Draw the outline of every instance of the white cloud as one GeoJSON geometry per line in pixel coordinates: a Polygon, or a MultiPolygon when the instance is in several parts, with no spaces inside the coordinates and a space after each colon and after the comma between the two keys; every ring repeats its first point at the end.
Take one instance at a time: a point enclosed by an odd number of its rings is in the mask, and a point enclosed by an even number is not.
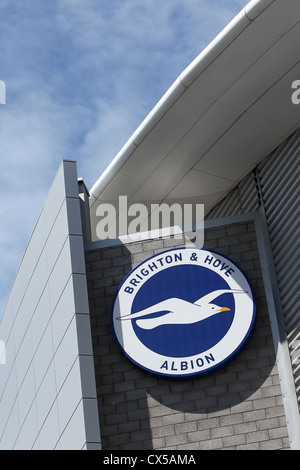
{"type": "Polygon", "coordinates": [[[64,158],[77,159],[79,173],[90,188],[112,159],[180,73],[247,2],[242,0],[58,0],[51,2],[25,2],[21,0],[8,1],[0,0],[0,32],[1,56],[0,79],[6,82],[6,104],[0,106],[0,153],[2,174],[1,197],[0,254],[1,258],[0,281],[0,307],[1,311],[20,260],[60,161],[64,158]]]}

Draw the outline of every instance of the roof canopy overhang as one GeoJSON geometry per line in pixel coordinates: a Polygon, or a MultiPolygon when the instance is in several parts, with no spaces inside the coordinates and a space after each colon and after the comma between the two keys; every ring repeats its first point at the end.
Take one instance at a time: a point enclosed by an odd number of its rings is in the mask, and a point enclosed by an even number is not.
{"type": "Polygon", "coordinates": [[[292,103],[292,83],[300,77],[300,11],[299,0],[253,0],[240,13],[192,63],[178,78],[138,128],[95,184],[90,191],[90,202],[92,217],[98,202],[118,200],[119,195],[127,195],[129,201],[153,201],[180,200],[197,197],[200,202],[205,202],[207,212],[266,156],[273,150],[300,125],[300,107],[292,103]]]}

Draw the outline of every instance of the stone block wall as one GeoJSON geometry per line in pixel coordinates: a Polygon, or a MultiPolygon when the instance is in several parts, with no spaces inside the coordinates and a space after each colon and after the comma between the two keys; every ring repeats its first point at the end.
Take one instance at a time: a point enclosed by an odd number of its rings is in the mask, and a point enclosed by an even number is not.
{"type": "Polygon", "coordinates": [[[205,230],[205,249],[211,249],[229,257],[243,269],[254,289],[257,302],[257,318],[252,336],[244,349],[235,360],[214,374],[203,378],[178,382],[152,376],[132,364],[119,349],[113,337],[110,321],[112,304],[120,284],[126,275],[141,262],[155,254],[184,244],[182,240],[170,239],[158,239],[126,245],[87,251],[86,260],[98,401],[102,444],[103,450],[186,450],[231,449],[267,450],[290,448],[278,374],[275,362],[274,348],[258,253],[254,223],[238,223],[205,230]]]}

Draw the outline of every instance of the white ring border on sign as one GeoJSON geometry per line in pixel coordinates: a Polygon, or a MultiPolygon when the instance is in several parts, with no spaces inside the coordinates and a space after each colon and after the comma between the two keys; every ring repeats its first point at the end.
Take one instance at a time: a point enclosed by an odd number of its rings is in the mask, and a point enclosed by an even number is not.
{"type": "MultiPolygon", "coordinates": [[[[229,258],[215,251],[190,247],[178,247],[154,255],[141,263],[129,273],[120,286],[114,301],[112,311],[112,328],[117,343],[123,352],[134,364],[152,374],[167,378],[186,379],[211,373],[222,367],[235,358],[243,348],[249,337],[254,325],[256,314],[256,304],[253,289],[244,272],[229,258]],[[161,366],[166,359],[171,363],[178,364],[181,358],[161,355],[147,348],[136,336],[131,321],[122,322],[116,318],[130,314],[133,301],[136,294],[149,277],[145,277],[136,288],[134,296],[121,289],[144,265],[175,252],[182,254],[183,258],[182,264],[196,265],[203,266],[204,259],[209,255],[229,264],[235,271],[230,277],[210,264],[204,266],[219,274],[227,283],[231,289],[241,289],[247,291],[247,295],[234,294],[235,306],[235,311],[243,311],[243,314],[235,315],[231,326],[225,336],[215,345],[207,351],[216,359],[217,363],[211,362],[205,364],[191,372],[179,373],[176,366],[173,370],[161,371],[161,366]],[[193,252],[200,256],[197,261],[190,262],[190,256],[193,252]],[[122,310],[119,309],[122,304],[122,310]]],[[[192,362],[194,367],[199,356],[204,357],[204,353],[181,359],[192,362]]],[[[151,277],[157,272],[179,264],[173,260],[171,263],[159,267],[158,271],[154,272],[151,277]]]]}

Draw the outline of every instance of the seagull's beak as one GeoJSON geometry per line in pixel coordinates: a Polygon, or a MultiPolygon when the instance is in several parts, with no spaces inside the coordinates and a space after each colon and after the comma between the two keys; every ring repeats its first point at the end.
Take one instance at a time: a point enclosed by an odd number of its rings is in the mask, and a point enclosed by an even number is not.
{"type": "Polygon", "coordinates": [[[216,311],[221,312],[226,311],[230,311],[230,308],[224,307],[223,307],[218,310],[216,311]]]}

